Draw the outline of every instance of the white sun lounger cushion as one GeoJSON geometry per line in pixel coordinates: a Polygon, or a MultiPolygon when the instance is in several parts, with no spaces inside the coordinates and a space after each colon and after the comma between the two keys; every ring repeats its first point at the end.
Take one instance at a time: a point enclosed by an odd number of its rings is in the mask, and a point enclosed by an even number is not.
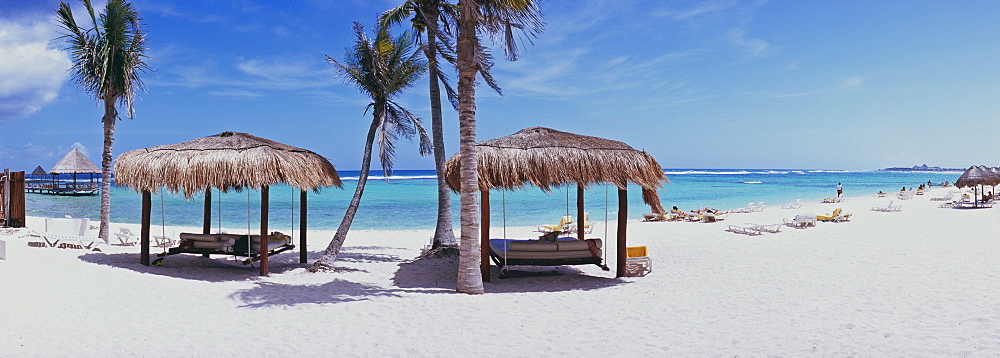
{"type": "MultiPolygon", "coordinates": [[[[561,239],[555,242],[528,240],[508,240],[507,243],[509,250],[514,251],[552,252],[555,251],[573,251],[590,250],[588,242],[575,239],[561,239]]],[[[602,248],[602,243],[600,239],[589,239],[586,241],[591,241],[595,242],[598,249],[602,248]]]]}
{"type": "Polygon", "coordinates": [[[215,242],[226,241],[221,239],[219,234],[207,234],[185,233],[181,233],[178,237],[182,240],[189,240],[199,242],[215,242]]]}
{"type": "Polygon", "coordinates": [[[545,252],[558,251],[559,248],[557,243],[553,242],[539,241],[535,241],[509,241],[508,244],[509,249],[513,251],[526,251],[545,252]]]}
{"type": "Polygon", "coordinates": [[[193,248],[202,249],[220,249],[224,247],[224,242],[216,241],[212,242],[208,241],[199,241],[193,240],[192,246],[193,248]]]}
{"type": "MultiPolygon", "coordinates": [[[[586,258],[595,257],[590,250],[558,251],[550,251],[546,252],[536,251],[497,251],[495,247],[494,250],[502,259],[506,254],[506,258],[513,259],[559,259],[582,258],[586,258]]],[[[602,254],[601,250],[597,250],[598,258],[602,254]]]]}

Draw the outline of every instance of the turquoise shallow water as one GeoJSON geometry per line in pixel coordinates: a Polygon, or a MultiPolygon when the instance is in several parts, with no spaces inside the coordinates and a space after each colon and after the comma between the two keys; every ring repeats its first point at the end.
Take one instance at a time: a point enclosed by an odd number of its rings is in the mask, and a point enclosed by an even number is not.
{"type": "MultiPolygon", "coordinates": [[[[667,169],[666,173],[669,180],[660,191],[661,202],[667,209],[675,205],[685,210],[706,206],[726,209],[745,206],[749,202],[763,202],[768,205],[779,205],[799,199],[809,201],[834,196],[836,183],[841,182],[846,196],[868,195],[879,191],[898,192],[902,186],[915,187],[921,183],[955,181],[961,172],[891,172],[869,171],[760,169],[667,169]]],[[[368,183],[352,229],[428,229],[434,227],[436,215],[436,181],[433,170],[398,170],[388,182],[374,173],[368,183]]],[[[570,187],[568,203],[566,188],[558,188],[548,193],[535,188],[517,191],[495,192],[491,193],[492,221],[496,226],[503,222],[505,212],[507,226],[550,224],[575,206],[575,187],[570,187]]],[[[310,229],[337,229],[357,184],[358,171],[341,171],[345,185],[344,190],[330,188],[308,195],[310,229]]],[[[213,226],[234,227],[259,227],[259,194],[255,191],[223,193],[213,205],[213,226]]],[[[61,197],[28,193],[25,198],[28,215],[47,217],[62,217],[66,215],[99,219],[99,196],[79,197],[61,197]]],[[[166,225],[187,226],[201,226],[203,203],[201,196],[187,202],[182,196],[165,193],[162,197],[154,194],[152,220],[156,225],[162,220],[166,225]]],[[[298,217],[298,192],[284,185],[271,188],[270,216],[269,226],[277,230],[289,227],[298,217]]],[[[112,222],[136,223],[140,221],[141,196],[130,189],[115,187],[112,191],[112,222]]],[[[617,213],[617,188],[599,185],[590,187],[585,194],[587,211],[596,219],[603,219],[606,210],[613,219],[617,213]]],[[[637,186],[629,186],[629,218],[638,219],[651,210],[642,203],[641,192],[637,186]]],[[[454,224],[458,223],[458,195],[452,194],[454,224]]]]}

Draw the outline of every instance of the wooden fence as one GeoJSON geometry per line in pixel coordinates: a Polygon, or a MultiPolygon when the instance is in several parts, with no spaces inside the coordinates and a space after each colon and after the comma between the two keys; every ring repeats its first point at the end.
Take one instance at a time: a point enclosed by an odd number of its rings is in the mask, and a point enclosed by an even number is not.
{"type": "Polygon", "coordinates": [[[25,227],[25,172],[21,171],[12,173],[9,169],[5,169],[0,180],[0,214],[0,225],[8,227],[25,227]]]}

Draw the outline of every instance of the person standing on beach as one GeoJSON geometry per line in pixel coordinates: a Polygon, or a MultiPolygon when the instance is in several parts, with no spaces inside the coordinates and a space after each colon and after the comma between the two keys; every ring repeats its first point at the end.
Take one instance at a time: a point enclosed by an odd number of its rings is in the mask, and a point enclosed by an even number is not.
{"type": "Polygon", "coordinates": [[[837,196],[838,198],[842,196],[843,188],[840,182],[839,181],[836,187],[837,192],[837,196]]]}

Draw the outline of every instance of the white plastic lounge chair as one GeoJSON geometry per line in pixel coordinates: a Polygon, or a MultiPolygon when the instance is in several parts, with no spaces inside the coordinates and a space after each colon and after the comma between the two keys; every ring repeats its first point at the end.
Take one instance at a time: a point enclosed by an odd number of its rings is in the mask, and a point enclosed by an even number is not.
{"type": "Polygon", "coordinates": [[[756,229],[758,225],[751,223],[747,223],[743,225],[728,225],[727,231],[740,234],[744,234],[752,236],[754,235],[758,235],[762,234],[756,229]]]}
{"type": "Polygon", "coordinates": [[[780,232],[781,227],[785,225],[781,223],[777,223],[779,224],[771,224],[757,225],[753,228],[759,232],[777,233],[780,232]]]}
{"type": "Polygon", "coordinates": [[[786,205],[782,205],[781,209],[798,209],[802,207],[803,203],[801,199],[796,199],[796,201],[792,203],[786,205]]]}
{"type": "Polygon", "coordinates": [[[115,245],[128,246],[132,246],[137,243],[135,235],[127,228],[121,227],[119,233],[114,233],[116,236],[118,241],[115,245]]]}
{"type": "Polygon", "coordinates": [[[89,230],[89,219],[85,218],[78,219],[72,218],[45,218],[45,231],[39,234],[50,247],[66,247],[59,244],[77,245],[83,248],[89,249],[97,245],[108,243],[106,240],[86,236],[89,230]]]}
{"type": "Polygon", "coordinates": [[[954,193],[950,192],[945,195],[946,196],[940,197],[936,197],[929,199],[932,201],[952,201],[953,199],[953,194],[954,193]]]}
{"type": "Polygon", "coordinates": [[[894,206],[894,201],[890,201],[888,205],[886,206],[878,206],[872,207],[871,211],[872,210],[874,211],[889,212],[900,212],[902,207],[903,206],[894,206]]]}
{"type": "Polygon", "coordinates": [[[636,247],[627,247],[626,267],[624,276],[629,277],[641,277],[646,275],[652,271],[652,263],[651,259],[648,255],[648,251],[646,246],[638,246],[636,247]]]}
{"type": "Polygon", "coordinates": [[[731,213],[751,213],[753,206],[754,208],[754,204],[751,202],[752,203],[748,203],[746,207],[742,208],[734,208],[728,211],[731,213]]]}
{"type": "Polygon", "coordinates": [[[761,202],[757,205],[752,205],[751,210],[751,212],[762,212],[766,207],[767,206],[763,203],[765,202],[761,202]]]}

